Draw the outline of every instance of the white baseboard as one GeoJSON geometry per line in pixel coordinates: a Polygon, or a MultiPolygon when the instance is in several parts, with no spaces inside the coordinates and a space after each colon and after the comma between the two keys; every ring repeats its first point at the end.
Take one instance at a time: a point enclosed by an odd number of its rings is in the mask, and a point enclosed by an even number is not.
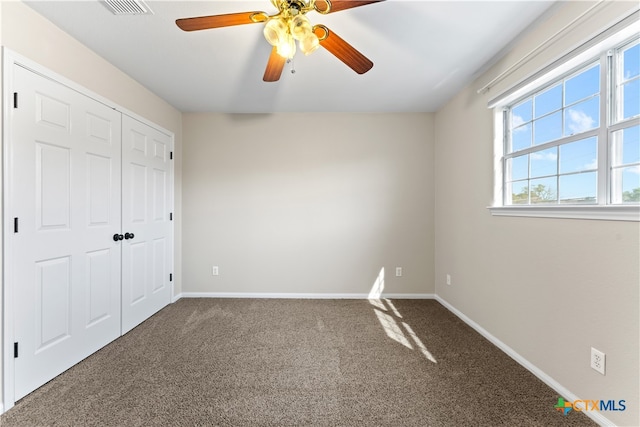
{"type": "MultiPolygon", "coordinates": [[[[351,293],[250,293],[212,292],[183,292],[173,300],[176,301],[180,298],[247,298],[270,299],[369,299],[369,294],[351,293]]],[[[390,293],[388,294],[382,294],[380,298],[399,299],[434,299],[436,294],[416,294],[390,293]]]]}
{"type": "Polygon", "coordinates": [[[182,293],[180,293],[178,294],[173,296],[171,300],[171,303],[175,303],[177,301],[182,298],[182,293]]]}
{"type": "MultiPolygon", "coordinates": [[[[435,295],[435,299],[455,315],[505,353],[529,371],[564,398],[569,401],[582,400],[551,377],[494,336],[438,295],[435,295]]],[[[601,426],[615,426],[615,424],[609,420],[598,411],[583,411],[583,413],[601,426]]]]}

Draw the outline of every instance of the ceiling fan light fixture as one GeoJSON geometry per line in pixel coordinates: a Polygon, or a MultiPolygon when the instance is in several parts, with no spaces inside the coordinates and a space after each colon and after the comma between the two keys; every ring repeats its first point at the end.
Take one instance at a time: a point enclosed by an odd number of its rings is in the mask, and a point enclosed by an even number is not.
{"type": "Polygon", "coordinates": [[[283,41],[277,45],[277,53],[282,57],[287,59],[291,59],[295,55],[296,49],[295,41],[291,35],[287,34],[286,40],[283,41]]]}
{"type": "Polygon", "coordinates": [[[312,33],[312,28],[311,24],[309,20],[305,15],[300,14],[293,17],[289,22],[289,26],[291,33],[296,40],[301,40],[307,36],[312,33]]]}
{"type": "MultiPolygon", "coordinates": [[[[358,74],[363,74],[367,72],[373,67],[373,63],[348,43],[322,24],[312,25],[304,15],[313,10],[323,15],[329,13],[380,2],[385,0],[271,0],[272,4],[278,9],[278,13],[270,15],[265,12],[243,12],[176,19],[176,25],[184,31],[202,30],[239,25],[264,23],[263,34],[265,38],[272,47],[263,79],[266,83],[279,80],[285,63],[296,54],[296,40],[298,47],[305,55],[309,55],[321,46],[328,51],[358,74]],[[320,2],[325,7],[317,7],[320,2]]],[[[100,0],[104,1],[144,1],[142,0],[100,0]]]]}
{"type": "Polygon", "coordinates": [[[320,47],[319,38],[313,33],[311,33],[299,41],[299,45],[300,49],[305,55],[309,55],[320,47]]]}
{"type": "Polygon", "coordinates": [[[271,19],[265,26],[263,32],[266,40],[273,46],[279,46],[283,43],[286,42],[289,37],[289,31],[286,24],[283,20],[279,18],[271,19]]]}

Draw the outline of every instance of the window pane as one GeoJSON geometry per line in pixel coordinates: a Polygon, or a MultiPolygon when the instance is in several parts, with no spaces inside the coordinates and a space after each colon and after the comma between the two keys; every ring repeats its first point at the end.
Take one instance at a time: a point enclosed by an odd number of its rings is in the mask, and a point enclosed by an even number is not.
{"type": "Polygon", "coordinates": [[[532,132],[531,123],[523,126],[513,129],[512,134],[512,147],[510,152],[514,152],[531,146],[532,132]]]}
{"type": "Polygon", "coordinates": [[[627,80],[636,76],[640,74],[640,44],[637,44],[623,52],[623,80],[627,80]]]}
{"type": "Polygon", "coordinates": [[[598,65],[577,75],[566,81],[565,86],[565,105],[569,105],[595,94],[599,92],[600,88],[600,66],[598,65]]]}
{"type": "Polygon", "coordinates": [[[622,106],[623,110],[622,117],[624,119],[636,116],[636,115],[640,114],[640,79],[637,79],[623,85],[623,95],[622,106]]]}
{"type": "Polygon", "coordinates": [[[596,203],[597,185],[597,172],[590,172],[588,173],[583,173],[560,176],[559,181],[559,193],[560,203],[596,203]]]}
{"type": "Polygon", "coordinates": [[[507,180],[513,181],[520,180],[528,178],[528,154],[523,156],[515,157],[507,160],[507,180]]]}
{"type": "Polygon", "coordinates": [[[560,111],[538,120],[534,121],[534,145],[535,145],[554,140],[562,137],[562,112],[560,111]]]}
{"type": "Polygon", "coordinates": [[[623,136],[623,164],[637,163],[640,162],[640,126],[637,125],[632,127],[624,129],[622,132],[623,136]]]}
{"type": "Polygon", "coordinates": [[[511,124],[512,128],[532,120],[532,100],[530,99],[517,106],[512,109],[512,118],[511,124]]]}
{"type": "Polygon", "coordinates": [[[559,166],[561,174],[566,173],[577,172],[586,170],[597,169],[597,138],[595,137],[590,138],[563,145],[559,147],[560,152],[559,153],[560,157],[559,166]]]}
{"type": "Polygon", "coordinates": [[[513,182],[508,184],[507,194],[511,194],[511,204],[529,204],[528,195],[529,197],[528,180],[523,181],[513,182]]]}
{"type": "Polygon", "coordinates": [[[613,135],[612,154],[612,166],[617,166],[636,163],[640,162],[640,126],[636,125],[616,132],[613,135]]]}
{"type": "Polygon", "coordinates": [[[593,129],[599,126],[599,109],[600,97],[598,96],[567,108],[565,111],[565,126],[564,135],[573,135],[593,129]]]}
{"type": "Polygon", "coordinates": [[[535,116],[536,118],[556,110],[560,109],[562,106],[562,85],[557,85],[547,90],[534,97],[535,105],[535,116]]]}
{"type": "Polygon", "coordinates": [[[640,202],[640,166],[633,166],[633,167],[622,168],[622,199],[623,203],[635,203],[640,202]]]}
{"type": "Polygon", "coordinates": [[[538,179],[530,181],[530,204],[551,203],[555,203],[557,200],[557,184],[556,177],[550,177],[548,178],[538,179]]]}
{"type": "Polygon", "coordinates": [[[557,173],[557,147],[553,147],[548,149],[536,152],[530,154],[531,160],[531,177],[538,177],[558,174],[557,173]]]}

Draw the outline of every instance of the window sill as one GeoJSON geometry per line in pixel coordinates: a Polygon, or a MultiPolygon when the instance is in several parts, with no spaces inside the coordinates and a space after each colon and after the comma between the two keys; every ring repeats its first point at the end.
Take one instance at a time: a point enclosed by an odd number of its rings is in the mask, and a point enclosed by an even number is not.
{"type": "Polygon", "coordinates": [[[492,215],[499,216],[533,217],[552,218],[579,219],[592,220],[604,220],[640,222],[640,206],[636,205],[580,206],[572,205],[562,206],[555,205],[551,206],[500,206],[488,207],[492,215]]]}

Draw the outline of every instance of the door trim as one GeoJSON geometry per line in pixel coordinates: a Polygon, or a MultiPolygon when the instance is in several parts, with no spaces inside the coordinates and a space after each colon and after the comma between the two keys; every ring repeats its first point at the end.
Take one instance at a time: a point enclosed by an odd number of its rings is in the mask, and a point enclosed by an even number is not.
{"type": "MultiPolygon", "coordinates": [[[[13,347],[14,339],[14,313],[13,304],[8,303],[14,299],[14,284],[11,279],[13,260],[12,251],[13,219],[10,203],[11,166],[10,161],[11,111],[13,107],[13,66],[19,66],[45,78],[67,87],[134,119],[146,124],[167,135],[170,139],[170,150],[175,152],[175,137],[174,133],[103,97],[55,72],[3,46],[2,51],[2,87],[3,91],[2,108],[3,127],[2,132],[2,234],[3,238],[2,247],[2,318],[3,322],[2,331],[2,402],[0,402],[0,414],[6,412],[15,405],[15,387],[13,347]]],[[[174,269],[175,261],[175,227],[172,223],[170,234],[172,253],[170,269],[174,274],[174,279],[171,283],[171,296],[170,303],[174,302],[175,273],[174,269]]],[[[169,210],[175,213],[174,198],[174,164],[172,161],[169,167],[169,210]]]]}

